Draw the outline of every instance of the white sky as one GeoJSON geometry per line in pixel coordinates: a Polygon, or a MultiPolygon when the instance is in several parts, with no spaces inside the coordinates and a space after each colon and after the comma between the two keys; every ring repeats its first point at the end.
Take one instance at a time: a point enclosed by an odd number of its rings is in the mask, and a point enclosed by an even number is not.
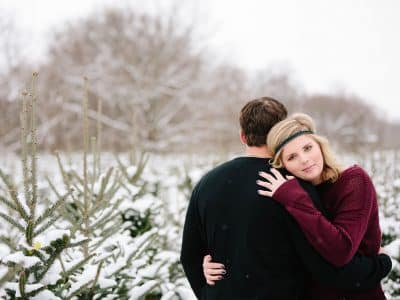
{"type": "MultiPolygon", "coordinates": [[[[345,91],[357,94],[382,111],[382,115],[391,120],[400,120],[400,105],[395,104],[400,98],[400,18],[400,1],[395,0],[216,0],[186,0],[192,4],[188,12],[188,18],[194,18],[197,26],[205,33],[210,34],[206,39],[217,54],[251,71],[274,65],[282,65],[294,71],[295,80],[303,84],[307,92],[326,92],[345,91]]],[[[94,10],[100,10],[103,6],[129,3],[142,9],[153,9],[161,4],[165,7],[171,0],[124,1],[110,0],[0,0],[0,10],[14,15],[20,27],[28,32],[30,44],[39,50],[33,52],[40,56],[45,46],[44,34],[56,25],[66,21],[81,17],[94,10]]]]}

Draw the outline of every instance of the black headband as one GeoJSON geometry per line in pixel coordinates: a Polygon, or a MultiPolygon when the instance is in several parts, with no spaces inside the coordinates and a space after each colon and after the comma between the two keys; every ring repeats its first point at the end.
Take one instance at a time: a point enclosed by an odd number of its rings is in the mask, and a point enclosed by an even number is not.
{"type": "Polygon", "coordinates": [[[313,131],[309,130],[302,130],[304,131],[300,131],[292,135],[291,135],[284,140],[276,147],[275,152],[276,153],[284,146],[289,142],[295,138],[304,134],[313,134],[313,131]]]}

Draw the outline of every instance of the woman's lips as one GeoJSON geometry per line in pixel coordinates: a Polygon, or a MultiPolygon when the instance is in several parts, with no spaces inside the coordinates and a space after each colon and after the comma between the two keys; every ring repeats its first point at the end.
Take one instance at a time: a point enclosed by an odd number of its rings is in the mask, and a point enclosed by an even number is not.
{"type": "Polygon", "coordinates": [[[305,172],[309,172],[314,168],[315,164],[312,165],[302,170],[305,172]]]}

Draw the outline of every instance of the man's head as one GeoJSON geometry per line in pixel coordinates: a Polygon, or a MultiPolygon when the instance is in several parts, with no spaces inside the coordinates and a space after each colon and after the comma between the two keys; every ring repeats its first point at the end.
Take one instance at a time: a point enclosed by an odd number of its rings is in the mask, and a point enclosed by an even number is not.
{"type": "Polygon", "coordinates": [[[267,97],[260,98],[249,101],[242,109],[240,113],[240,125],[243,136],[247,145],[259,147],[265,145],[267,136],[270,130],[275,124],[287,117],[287,110],[283,104],[273,98],[267,97]]]}

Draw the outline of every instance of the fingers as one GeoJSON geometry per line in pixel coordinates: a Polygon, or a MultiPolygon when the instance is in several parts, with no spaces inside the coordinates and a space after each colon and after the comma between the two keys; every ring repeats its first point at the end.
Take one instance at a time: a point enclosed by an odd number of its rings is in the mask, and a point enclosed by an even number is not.
{"type": "Polygon", "coordinates": [[[224,269],[225,267],[224,265],[219,263],[208,262],[204,264],[203,265],[204,269],[224,269]]]}
{"type": "Polygon", "coordinates": [[[226,274],[226,271],[223,269],[206,269],[205,272],[207,276],[213,276],[222,275],[226,274]]]}
{"type": "Polygon", "coordinates": [[[207,284],[212,286],[216,284],[214,283],[216,282],[206,279],[207,284]]]}
{"type": "Polygon", "coordinates": [[[226,267],[223,264],[219,263],[212,262],[212,257],[209,255],[205,255],[203,259],[203,268],[204,270],[209,269],[223,269],[226,267]]]}
{"type": "Polygon", "coordinates": [[[204,255],[203,261],[203,265],[207,263],[207,262],[211,262],[212,260],[212,259],[211,255],[206,255],[205,257],[204,255]]]}
{"type": "Polygon", "coordinates": [[[272,197],[273,193],[271,191],[261,190],[256,191],[259,192],[257,193],[263,196],[270,197],[272,197]]]}
{"type": "Polygon", "coordinates": [[[283,177],[281,173],[276,169],[275,168],[271,168],[270,170],[272,174],[273,173],[274,174],[277,180],[282,179],[283,179],[283,177]]]}
{"type": "Polygon", "coordinates": [[[206,279],[207,284],[211,285],[215,285],[215,281],[223,279],[223,275],[226,274],[225,268],[223,264],[217,263],[212,262],[212,258],[210,255],[206,255],[203,259],[203,272],[206,279]]]}
{"type": "Polygon", "coordinates": [[[208,275],[207,274],[206,279],[207,284],[212,285],[214,285],[216,281],[223,279],[223,277],[219,275],[217,276],[212,276],[208,275]]]}
{"type": "Polygon", "coordinates": [[[268,189],[270,189],[271,183],[268,181],[257,180],[256,183],[260,186],[264,187],[268,189]]]}
{"type": "Polygon", "coordinates": [[[262,171],[258,173],[260,174],[259,175],[268,181],[271,182],[277,179],[270,174],[262,171]]]}
{"type": "Polygon", "coordinates": [[[290,175],[286,175],[286,179],[289,180],[295,179],[295,177],[290,175]]]}

